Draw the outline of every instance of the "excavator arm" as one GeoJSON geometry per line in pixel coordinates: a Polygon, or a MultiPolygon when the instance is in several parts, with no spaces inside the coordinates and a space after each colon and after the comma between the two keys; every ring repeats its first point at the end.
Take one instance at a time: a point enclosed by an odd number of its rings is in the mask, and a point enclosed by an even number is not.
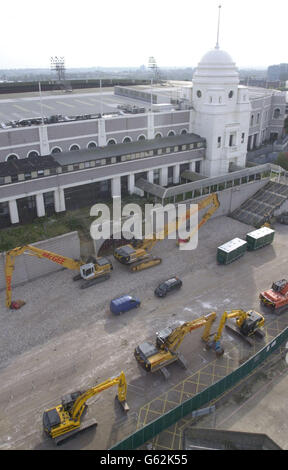
{"type": "Polygon", "coordinates": [[[188,238],[184,240],[178,238],[178,243],[187,243],[193,236],[210,218],[219,207],[220,203],[218,198],[217,193],[212,193],[212,194],[198,202],[198,212],[202,210],[212,203],[212,205],[208,210],[203,216],[197,226],[190,233],[188,238]]]}
{"type": "Polygon", "coordinates": [[[228,319],[236,318],[236,323],[238,327],[241,327],[243,323],[246,319],[247,317],[247,313],[240,309],[238,310],[232,310],[229,314],[226,310],[221,318],[218,329],[216,335],[215,333],[214,341],[217,342],[219,341],[222,335],[223,329],[228,319]]]}
{"type": "MultiPolygon", "coordinates": [[[[74,406],[72,410],[71,417],[74,420],[79,420],[85,408],[86,401],[95,395],[100,393],[105,390],[115,385],[118,385],[118,399],[121,404],[127,407],[126,401],[127,389],[127,385],[125,375],[123,371],[122,371],[119,376],[108,379],[102,383],[96,386],[91,388],[86,391],[76,399],[74,406]]],[[[128,408],[127,412],[129,410],[129,406],[128,408]]]]}
{"type": "Polygon", "coordinates": [[[47,259],[64,267],[73,270],[79,270],[83,263],[79,261],[60,255],[54,253],[47,250],[44,250],[31,245],[26,245],[21,247],[17,247],[11,250],[6,253],[5,271],[6,285],[6,306],[9,308],[13,308],[12,295],[12,278],[14,269],[15,261],[16,256],[23,255],[21,254],[26,253],[31,256],[35,256],[41,258],[47,259]]]}
{"type": "Polygon", "coordinates": [[[211,324],[215,321],[216,317],[216,312],[212,312],[207,315],[191,321],[185,322],[182,325],[175,329],[167,339],[165,343],[165,347],[167,347],[169,351],[174,352],[179,348],[186,335],[192,331],[199,328],[205,326],[205,329],[203,335],[204,338],[208,336],[210,332],[211,324]]]}
{"type": "Polygon", "coordinates": [[[212,193],[204,199],[198,202],[197,207],[191,214],[190,208],[180,217],[176,220],[169,223],[164,226],[163,230],[158,233],[149,239],[149,238],[143,240],[141,247],[147,251],[150,251],[158,241],[167,238],[170,234],[175,232],[186,220],[190,219],[193,212],[200,211],[205,208],[212,203],[212,206],[203,216],[197,226],[191,232],[187,241],[202,227],[219,207],[220,205],[217,193],[212,193]]]}

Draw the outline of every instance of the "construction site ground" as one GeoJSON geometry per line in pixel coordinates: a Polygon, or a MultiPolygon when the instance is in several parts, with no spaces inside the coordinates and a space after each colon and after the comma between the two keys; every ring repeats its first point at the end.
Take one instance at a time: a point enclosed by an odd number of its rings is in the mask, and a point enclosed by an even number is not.
{"type": "MultiPolygon", "coordinates": [[[[288,325],[288,312],[278,316],[263,310],[259,304],[259,291],[270,288],[273,281],[287,277],[288,255],[287,244],[288,226],[275,224],[276,234],[273,244],[254,252],[247,252],[245,256],[226,266],[216,265],[216,247],[235,237],[243,238],[252,228],[228,217],[219,217],[211,220],[200,229],[198,249],[191,251],[179,251],[174,240],[159,241],[153,249],[153,255],[161,257],[163,261],[159,266],[137,273],[131,273],[111,257],[114,269],[109,280],[84,290],[72,281],[73,272],[62,270],[13,289],[13,298],[26,300],[26,305],[18,311],[5,309],[5,291],[1,294],[0,365],[0,449],[55,449],[55,445],[42,429],[43,410],[60,404],[62,395],[78,390],[84,390],[124,370],[128,384],[127,400],[131,410],[126,416],[114,398],[117,391],[115,386],[88,401],[87,419],[95,416],[99,424],[95,429],[87,430],[68,440],[56,449],[108,449],[138,429],[231,371],[288,325]],[[156,331],[176,320],[191,320],[213,311],[217,312],[217,319],[211,331],[216,331],[222,312],[237,308],[248,310],[252,308],[265,313],[265,342],[257,341],[252,348],[239,339],[224,331],[222,341],[225,351],[223,358],[216,358],[214,351],[207,351],[201,339],[202,329],[196,330],[186,336],[180,348],[188,364],[186,371],[176,363],[169,366],[170,377],[166,382],[160,372],[147,374],[136,362],[133,354],[135,346],[148,339],[154,341],[156,331]],[[119,316],[113,316],[109,310],[110,299],[126,293],[138,296],[142,302],[141,307],[119,316]],[[154,297],[154,289],[159,282],[175,274],[183,280],[183,289],[162,299],[154,297]]],[[[262,373],[260,382],[250,377],[250,394],[231,390],[217,411],[217,426],[227,429],[268,434],[280,447],[288,449],[287,432],[287,365],[280,355],[277,363],[274,354],[273,373],[262,373]],[[258,394],[253,402],[254,387],[258,394]]],[[[168,436],[159,435],[156,448],[180,449],[180,439],[173,430],[168,436]]]]}

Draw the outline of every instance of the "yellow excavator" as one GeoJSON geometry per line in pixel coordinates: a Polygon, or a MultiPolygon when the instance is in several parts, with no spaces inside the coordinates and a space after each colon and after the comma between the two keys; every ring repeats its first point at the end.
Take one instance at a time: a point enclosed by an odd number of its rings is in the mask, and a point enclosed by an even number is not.
{"type": "Polygon", "coordinates": [[[177,351],[187,333],[189,333],[197,328],[204,327],[204,332],[201,339],[207,344],[210,334],[211,326],[216,318],[216,313],[212,311],[209,315],[203,316],[191,321],[177,321],[156,334],[156,343],[144,342],[136,347],[134,351],[134,355],[139,364],[148,372],[157,372],[159,369],[166,379],[170,376],[166,366],[177,360],[186,368],[186,360],[177,351]]]}
{"type": "Polygon", "coordinates": [[[5,269],[6,285],[6,307],[13,309],[18,309],[26,303],[22,300],[12,301],[12,278],[15,262],[15,257],[24,254],[35,256],[39,258],[46,259],[58,264],[64,268],[78,271],[78,274],[72,279],[76,281],[81,279],[85,280],[84,281],[80,288],[86,288],[100,281],[108,279],[113,268],[112,263],[106,258],[102,257],[94,258],[90,258],[87,263],[54,253],[37,247],[32,245],[25,245],[25,246],[14,248],[6,253],[5,269]]]}
{"type": "MultiPolygon", "coordinates": [[[[167,238],[169,234],[174,233],[180,225],[191,217],[190,208],[189,208],[184,216],[182,216],[180,220],[166,224],[162,232],[153,236],[153,237],[135,241],[135,243],[128,244],[115,249],[113,254],[115,259],[124,265],[128,265],[131,272],[140,271],[152,267],[161,263],[162,259],[158,257],[153,257],[150,253],[151,250],[158,241],[167,238]]],[[[202,200],[198,203],[198,212],[212,203],[212,207],[208,211],[202,218],[197,227],[192,230],[187,240],[178,240],[178,244],[189,241],[192,236],[212,215],[216,211],[220,205],[218,198],[217,193],[212,193],[206,198],[202,200]]]]}
{"type": "Polygon", "coordinates": [[[224,326],[231,332],[235,334],[242,339],[243,339],[250,345],[254,345],[248,337],[255,335],[262,339],[264,336],[264,332],[260,328],[264,325],[265,319],[260,313],[253,310],[245,311],[240,309],[238,310],[232,310],[228,313],[226,310],[221,317],[218,329],[214,337],[212,342],[206,341],[206,349],[214,349],[218,357],[224,354],[224,349],[220,342],[224,326]],[[226,324],[227,320],[236,318],[236,327],[226,324]]]}
{"type": "Polygon", "coordinates": [[[93,418],[82,423],[80,422],[87,410],[87,405],[86,403],[88,399],[115,385],[118,385],[118,393],[116,397],[125,412],[129,412],[129,407],[126,401],[127,389],[127,385],[124,372],[122,371],[119,376],[113,377],[85,391],[79,391],[68,394],[62,397],[61,404],[55,407],[44,411],[43,416],[43,426],[44,430],[54,441],[57,444],[71,436],[87,428],[97,425],[97,421],[93,418]]]}

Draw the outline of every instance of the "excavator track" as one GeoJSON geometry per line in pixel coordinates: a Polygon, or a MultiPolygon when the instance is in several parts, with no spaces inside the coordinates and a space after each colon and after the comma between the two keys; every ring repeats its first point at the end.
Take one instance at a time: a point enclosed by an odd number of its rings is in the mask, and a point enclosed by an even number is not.
{"type": "Polygon", "coordinates": [[[78,427],[78,428],[68,432],[53,439],[54,443],[58,446],[59,445],[65,441],[70,438],[74,435],[79,433],[89,428],[96,427],[98,423],[97,422],[94,418],[90,418],[92,419],[86,421],[86,422],[81,423],[80,427],[78,427]]]}
{"type": "Polygon", "coordinates": [[[130,267],[130,272],[143,271],[141,270],[147,269],[156,265],[160,264],[162,261],[162,259],[161,258],[153,257],[154,258],[149,258],[145,260],[145,259],[132,264],[130,267]]]}
{"type": "Polygon", "coordinates": [[[102,275],[93,279],[84,281],[80,288],[83,289],[89,288],[90,287],[94,285],[109,279],[110,278],[110,274],[106,274],[102,275]]]}

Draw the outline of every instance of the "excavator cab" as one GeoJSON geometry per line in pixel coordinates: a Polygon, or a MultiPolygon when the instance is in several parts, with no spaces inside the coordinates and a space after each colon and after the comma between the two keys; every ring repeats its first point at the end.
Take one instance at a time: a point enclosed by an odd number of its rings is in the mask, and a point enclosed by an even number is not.
{"type": "Polygon", "coordinates": [[[107,268],[107,272],[110,272],[113,268],[112,264],[108,259],[104,257],[94,258],[91,257],[88,261],[90,261],[80,267],[80,273],[82,278],[86,280],[92,279],[96,277],[96,273],[98,267],[100,271],[101,270],[107,268]]]}
{"type": "Polygon", "coordinates": [[[92,263],[88,263],[86,264],[81,266],[80,269],[80,273],[82,278],[86,280],[90,279],[95,277],[95,265],[92,263]]]}
{"type": "Polygon", "coordinates": [[[264,323],[264,319],[262,315],[254,310],[251,310],[247,312],[247,318],[243,322],[240,327],[240,331],[243,335],[248,336],[253,335],[257,329],[261,327],[264,323]]]}
{"type": "Polygon", "coordinates": [[[160,349],[165,349],[168,340],[171,335],[175,329],[183,325],[185,322],[179,320],[168,326],[159,332],[156,332],[156,346],[160,349]]]}
{"type": "Polygon", "coordinates": [[[282,280],[274,282],[273,281],[272,288],[275,292],[277,292],[282,294],[286,294],[287,291],[288,293],[288,283],[286,279],[282,279],[282,280]]]}

